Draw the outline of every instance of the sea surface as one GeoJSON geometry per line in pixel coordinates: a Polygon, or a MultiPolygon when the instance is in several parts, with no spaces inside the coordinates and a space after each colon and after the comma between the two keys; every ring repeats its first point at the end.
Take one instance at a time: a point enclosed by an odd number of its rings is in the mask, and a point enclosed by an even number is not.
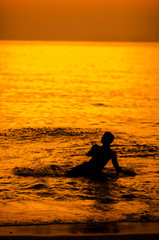
{"type": "Polygon", "coordinates": [[[158,65],[159,53],[159,43],[109,42],[50,42],[0,41],[0,190],[0,225],[19,225],[65,223],[127,222],[159,222],[159,213],[158,209],[159,203],[159,157],[158,152],[159,128],[159,69],[158,65]],[[111,148],[117,152],[119,164],[125,172],[117,174],[114,169],[111,160],[100,175],[89,177],[68,177],[67,172],[73,167],[91,159],[85,155],[93,144],[99,144],[104,131],[110,131],[116,136],[111,148]]]}

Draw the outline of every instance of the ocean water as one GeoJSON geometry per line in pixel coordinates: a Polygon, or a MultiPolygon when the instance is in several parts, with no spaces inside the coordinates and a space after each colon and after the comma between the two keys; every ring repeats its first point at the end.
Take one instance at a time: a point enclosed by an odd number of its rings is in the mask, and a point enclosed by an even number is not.
{"type": "Polygon", "coordinates": [[[0,225],[20,225],[62,223],[89,223],[100,222],[159,221],[158,202],[159,187],[158,183],[159,177],[158,135],[159,117],[158,109],[159,71],[158,65],[159,53],[159,43],[132,43],[86,42],[50,42],[0,41],[0,48],[0,136],[0,225]],[[93,144],[99,144],[104,131],[110,131],[116,136],[111,148],[117,152],[119,165],[126,171],[117,175],[110,161],[101,175],[92,177],[67,177],[65,173],[73,167],[91,159],[85,156],[93,144]]]}

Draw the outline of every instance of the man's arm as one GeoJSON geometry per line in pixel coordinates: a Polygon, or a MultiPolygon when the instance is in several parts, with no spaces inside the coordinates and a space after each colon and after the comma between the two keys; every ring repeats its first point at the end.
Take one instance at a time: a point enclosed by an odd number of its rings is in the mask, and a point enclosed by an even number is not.
{"type": "Polygon", "coordinates": [[[92,147],[86,155],[86,156],[90,157],[88,156],[93,156],[96,151],[97,151],[98,145],[93,145],[92,147]]]}
{"type": "Polygon", "coordinates": [[[114,167],[117,173],[121,172],[122,170],[119,165],[117,160],[117,156],[115,152],[113,152],[112,161],[114,167]]]}

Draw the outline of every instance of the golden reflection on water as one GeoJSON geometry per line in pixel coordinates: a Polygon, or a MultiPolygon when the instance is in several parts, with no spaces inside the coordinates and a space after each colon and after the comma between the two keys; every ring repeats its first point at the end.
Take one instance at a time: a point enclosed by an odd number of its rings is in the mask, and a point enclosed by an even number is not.
{"type": "MultiPolygon", "coordinates": [[[[156,123],[158,116],[156,109],[158,101],[158,86],[157,82],[158,70],[158,51],[159,45],[154,43],[115,43],[57,42],[1,42],[0,46],[1,52],[1,73],[0,77],[1,101],[1,109],[0,116],[2,120],[1,124],[1,128],[38,127],[48,126],[55,127],[88,127],[93,126],[97,127],[114,126],[132,128],[141,128],[141,123],[156,123]]],[[[142,125],[145,133],[147,128],[142,125]]]]}

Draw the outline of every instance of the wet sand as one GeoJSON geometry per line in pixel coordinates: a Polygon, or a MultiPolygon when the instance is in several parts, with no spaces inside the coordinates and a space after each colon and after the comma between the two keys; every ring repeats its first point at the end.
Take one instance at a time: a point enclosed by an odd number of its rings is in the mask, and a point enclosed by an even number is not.
{"type": "Polygon", "coordinates": [[[81,239],[86,240],[91,240],[95,239],[102,240],[124,240],[129,239],[129,240],[133,239],[138,240],[145,239],[143,240],[155,239],[159,239],[159,222],[149,223],[143,223],[139,222],[137,223],[109,223],[87,224],[65,224],[45,225],[23,226],[6,226],[0,227],[0,239],[7,239],[5,240],[13,239],[17,239],[28,240],[26,239],[35,240],[33,239],[45,240],[43,239],[64,240],[72,239],[79,240],[81,239]]]}

